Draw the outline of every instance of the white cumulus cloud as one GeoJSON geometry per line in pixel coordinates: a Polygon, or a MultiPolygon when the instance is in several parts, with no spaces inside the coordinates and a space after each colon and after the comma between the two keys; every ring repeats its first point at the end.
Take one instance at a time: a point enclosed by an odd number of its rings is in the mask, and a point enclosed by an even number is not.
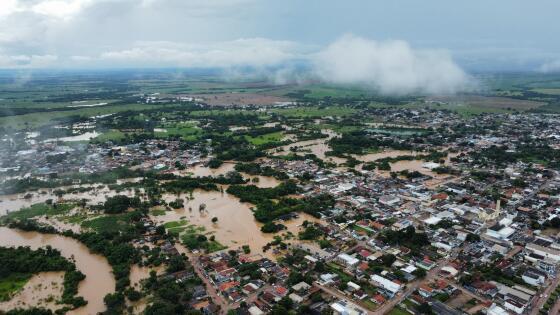
{"type": "Polygon", "coordinates": [[[447,52],[438,50],[414,50],[407,42],[395,40],[379,42],[351,35],[346,35],[337,40],[318,53],[312,58],[316,74],[324,81],[341,84],[355,84],[364,85],[388,94],[429,93],[452,93],[464,89],[468,83],[468,77],[460,67],[456,65],[447,52]]]}

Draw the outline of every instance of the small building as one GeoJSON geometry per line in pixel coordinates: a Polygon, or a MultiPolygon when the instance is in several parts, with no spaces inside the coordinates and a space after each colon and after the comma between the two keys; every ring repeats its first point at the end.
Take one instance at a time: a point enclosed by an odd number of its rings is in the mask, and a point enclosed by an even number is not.
{"type": "Polygon", "coordinates": [[[337,261],[338,262],[349,268],[353,268],[353,267],[357,266],[360,261],[360,260],[356,258],[345,253],[341,253],[343,254],[339,254],[336,259],[337,261]]]}

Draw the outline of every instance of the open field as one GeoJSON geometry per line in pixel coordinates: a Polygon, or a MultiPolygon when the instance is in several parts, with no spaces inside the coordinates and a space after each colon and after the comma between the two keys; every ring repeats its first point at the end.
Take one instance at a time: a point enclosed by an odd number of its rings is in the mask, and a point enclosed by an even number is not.
{"type": "Polygon", "coordinates": [[[293,100],[289,98],[263,94],[247,93],[232,92],[230,93],[204,94],[189,94],[188,96],[202,99],[206,103],[209,105],[221,106],[222,105],[268,105],[287,102],[293,100]]]}
{"type": "Polygon", "coordinates": [[[442,102],[453,104],[470,106],[474,108],[489,109],[489,110],[496,109],[528,110],[544,105],[544,103],[526,100],[521,100],[503,97],[492,97],[472,95],[461,96],[437,96],[428,98],[429,101],[442,102]]]}
{"type": "Polygon", "coordinates": [[[302,107],[282,109],[278,109],[272,110],[272,112],[283,116],[295,118],[308,118],[315,117],[338,116],[348,116],[358,111],[357,110],[349,107],[339,106],[335,106],[319,107],[314,106],[310,107],[302,107]]]}

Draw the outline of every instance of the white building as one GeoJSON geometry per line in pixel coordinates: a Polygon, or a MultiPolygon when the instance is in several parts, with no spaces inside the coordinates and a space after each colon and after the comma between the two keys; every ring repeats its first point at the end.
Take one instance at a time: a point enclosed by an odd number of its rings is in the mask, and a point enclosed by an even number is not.
{"type": "Polygon", "coordinates": [[[372,275],[371,278],[372,283],[376,286],[383,289],[387,294],[388,296],[392,297],[398,293],[401,289],[401,285],[383,277],[378,275],[372,275]]]}
{"type": "Polygon", "coordinates": [[[341,300],[334,303],[330,304],[331,309],[332,309],[334,314],[339,315],[361,315],[366,313],[355,305],[349,302],[344,300],[341,300]]]}
{"type": "Polygon", "coordinates": [[[353,267],[357,266],[360,261],[360,260],[356,258],[345,253],[344,253],[337,255],[337,261],[347,267],[353,267]]]}

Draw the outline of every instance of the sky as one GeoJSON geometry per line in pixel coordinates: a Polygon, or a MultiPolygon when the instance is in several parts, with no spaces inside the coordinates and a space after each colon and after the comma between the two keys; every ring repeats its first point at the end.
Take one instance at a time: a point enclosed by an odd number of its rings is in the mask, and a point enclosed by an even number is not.
{"type": "MultiPolygon", "coordinates": [[[[274,73],[276,80],[295,79],[289,66],[302,63],[311,65],[314,76],[335,82],[363,82],[393,89],[396,81],[402,80],[386,76],[399,71],[404,73],[405,86],[414,86],[416,81],[425,81],[444,74],[446,80],[461,80],[469,73],[489,71],[531,71],[554,72],[560,70],[560,22],[557,17],[560,7],[559,0],[478,0],[460,1],[438,0],[281,0],[0,0],[0,68],[73,68],[206,67],[231,68],[248,66],[258,68],[281,67],[282,71],[274,73]]],[[[454,82],[448,86],[434,86],[427,89],[455,89],[454,82]]]]}

